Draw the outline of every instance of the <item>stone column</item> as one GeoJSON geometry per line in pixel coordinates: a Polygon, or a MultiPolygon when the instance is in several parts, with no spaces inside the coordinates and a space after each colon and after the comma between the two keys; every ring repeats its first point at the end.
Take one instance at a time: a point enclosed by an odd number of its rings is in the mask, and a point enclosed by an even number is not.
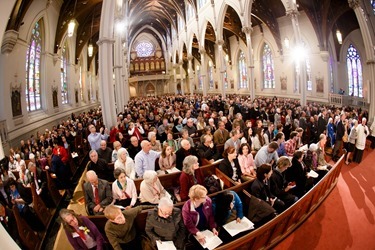
{"type": "Polygon", "coordinates": [[[245,33],[246,37],[247,45],[247,49],[245,53],[246,54],[247,64],[248,69],[246,70],[248,71],[249,91],[251,100],[254,100],[256,95],[255,94],[254,68],[254,62],[253,53],[251,36],[252,28],[250,27],[243,27],[242,30],[245,33]]]}
{"type": "Polygon", "coordinates": [[[188,83],[189,85],[189,89],[190,95],[193,95],[194,89],[194,71],[192,67],[193,63],[192,60],[193,62],[194,57],[190,54],[188,57],[188,75],[189,79],[188,83]]]}
{"type": "Polygon", "coordinates": [[[219,62],[220,78],[219,86],[221,87],[221,92],[222,98],[225,98],[225,85],[224,87],[226,69],[225,60],[224,61],[223,50],[224,40],[218,40],[216,43],[218,46],[219,62]]]}
{"type": "Polygon", "coordinates": [[[178,66],[177,64],[173,64],[173,76],[174,84],[173,84],[175,89],[175,93],[176,95],[178,94],[177,81],[177,74],[176,70],[178,66]]]}
{"type": "Polygon", "coordinates": [[[204,48],[201,48],[199,52],[200,52],[201,56],[201,74],[203,85],[202,87],[203,91],[203,96],[207,96],[207,93],[208,85],[206,81],[207,67],[205,60],[206,60],[206,52],[204,48]]]}
{"type": "Polygon", "coordinates": [[[128,61],[129,59],[128,53],[127,42],[125,42],[125,44],[123,52],[123,61],[124,65],[122,69],[123,83],[124,91],[124,105],[125,105],[129,102],[130,98],[130,94],[129,77],[129,65],[128,61]]]}
{"type": "Polygon", "coordinates": [[[103,0],[101,17],[99,39],[97,43],[99,47],[99,80],[101,102],[103,113],[103,122],[108,128],[116,124],[116,114],[114,98],[113,77],[113,57],[113,45],[115,41],[113,37],[114,23],[115,1],[111,0],[103,0]]]}
{"type": "Polygon", "coordinates": [[[363,10],[360,5],[360,0],[348,0],[349,5],[354,11],[357,18],[365,47],[366,57],[366,61],[370,73],[370,77],[369,92],[369,98],[368,102],[370,103],[369,112],[369,118],[371,122],[375,114],[375,102],[369,102],[375,99],[375,86],[374,88],[375,80],[375,46],[374,48],[375,41],[372,41],[371,37],[371,33],[370,29],[368,25],[367,17],[364,15],[363,10]]]}
{"type": "Polygon", "coordinates": [[[116,113],[122,112],[123,111],[124,101],[124,91],[122,75],[122,61],[123,63],[122,56],[123,55],[122,50],[121,38],[118,34],[115,39],[114,52],[114,61],[115,65],[114,66],[115,84],[116,100],[117,108],[116,113]]]}
{"type": "Polygon", "coordinates": [[[181,84],[180,82],[181,88],[181,94],[184,95],[185,93],[185,89],[184,91],[185,85],[184,87],[185,83],[185,75],[183,67],[183,62],[182,60],[177,64],[179,64],[180,80],[181,84]]]}

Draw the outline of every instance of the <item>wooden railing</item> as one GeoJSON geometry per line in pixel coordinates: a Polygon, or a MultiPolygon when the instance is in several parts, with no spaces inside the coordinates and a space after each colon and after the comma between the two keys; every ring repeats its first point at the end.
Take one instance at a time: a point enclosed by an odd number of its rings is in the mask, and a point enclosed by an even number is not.
{"type": "Polygon", "coordinates": [[[269,249],[273,247],[291,233],[311,215],[318,207],[335,187],[337,183],[341,170],[342,165],[344,161],[344,156],[342,156],[332,169],[327,173],[325,177],[306,194],[291,207],[269,222],[261,227],[231,242],[216,248],[218,250],[227,250],[234,249],[238,250],[242,249],[245,250],[250,249],[254,250],[259,249],[269,249]]]}

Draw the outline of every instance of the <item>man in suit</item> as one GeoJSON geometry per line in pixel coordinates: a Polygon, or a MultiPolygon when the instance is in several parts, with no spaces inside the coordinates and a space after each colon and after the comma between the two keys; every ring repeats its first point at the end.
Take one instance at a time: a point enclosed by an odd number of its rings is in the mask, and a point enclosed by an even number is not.
{"type": "Polygon", "coordinates": [[[228,130],[225,129],[225,123],[223,121],[219,121],[218,123],[218,127],[219,127],[214,133],[214,143],[215,145],[224,144],[229,138],[229,134],[228,130]]]}
{"type": "Polygon", "coordinates": [[[86,176],[88,181],[84,185],[84,192],[86,203],[87,210],[90,215],[102,215],[105,207],[112,203],[113,198],[112,197],[112,192],[111,188],[109,184],[106,180],[99,179],[96,174],[93,170],[88,170],[86,176]]]}
{"type": "Polygon", "coordinates": [[[212,163],[217,160],[220,159],[220,154],[217,149],[212,140],[212,136],[207,134],[208,135],[204,135],[203,139],[203,143],[199,145],[197,149],[199,157],[200,160],[205,159],[212,163]]]}
{"type": "Polygon", "coordinates": [[[180,149],[176,151],[176,168],[179,168],[177,169],[182,170],[183,162],[186,156],[193,155],[198,157],[196,150],[192,147],[191,146],[189,141],[185,139],[181,140],[181,147],[180,149]]]}
{"type": "Polygon", "coordinates": [[[107,147],[107,142],[104,140],[102,140],[100,144],[100,147],[97,152],[98,153],[98,157],[105,160],[107,164],[112,162],[112,152],[113,150],[111,148],[107,147]]]}
{"type": "Polygon", "coordinates": [[[113,169],[110,168],[104,159],[99,158],[96,150],[91,150],[89,153],[90,161],[88,165],[87,170],[93,170],[97,174],[100,179],[103,179],[109,181],[114,181],[113,173],[113,169]]]}

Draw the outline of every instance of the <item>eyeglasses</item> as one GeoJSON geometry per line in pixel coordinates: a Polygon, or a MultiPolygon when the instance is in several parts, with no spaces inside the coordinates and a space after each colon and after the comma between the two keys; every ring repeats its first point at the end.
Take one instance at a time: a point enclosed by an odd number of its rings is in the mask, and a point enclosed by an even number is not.
{"type": "Polygon", "coordinates": [[[167,217],[172,215],[173,210],[169,212],[165,212],[161,209],[159,207],[159,211],[160,211],[162,215],[167,217]]]}

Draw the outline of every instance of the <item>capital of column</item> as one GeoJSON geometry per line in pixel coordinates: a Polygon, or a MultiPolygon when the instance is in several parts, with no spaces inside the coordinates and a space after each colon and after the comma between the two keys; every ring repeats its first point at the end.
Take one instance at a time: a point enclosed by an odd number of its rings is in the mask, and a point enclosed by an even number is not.
{"type": "Polygon", "coordinates": [[[100,38],[97,42],[98,47],[99,46],[105,44],[113,44],[115,43],[115,39],[111,38],[102,37],[104,38],[100,38]]]}
{"type": "Polygon", "coordinates": [[[358,0],[348,0],[349,6],[350,8],[354,9],[360,7],[360,1],[358,0]]]}
{"type": "Polygon", "coordinates": [[[117,69],[122,68],[122,65],[116,65],[112,68],[117,69]]]}
{"type": "Polygon", "coordinates": [[[242,33],[243,31],[246,35],[250,35],[253,29],[252,27],[245,26],[242,28],[242,33]]]}
{"type": "Polygon", "coordinates": [[[199,51],[201,55],[202,55],[206,54],[206,50],[203,48],[202,47],[199,51]]]}
{"type": "Polygon", "coordinates": [[[192,61],[194,58],[190,53],[187,58],[189,61],[192,61]]]}
{"type": "Polygon", "coordinates": [[[183,65],[183,61],[182,60],[178,62],[178,65],[181,66],[183,65]]]}
{"type": "Polygon", "coordinates": [[[225,41],[221,39],[219,40],[218,41],[217,39],[216,44],[220,46],[224,45],[225,41]]]}

